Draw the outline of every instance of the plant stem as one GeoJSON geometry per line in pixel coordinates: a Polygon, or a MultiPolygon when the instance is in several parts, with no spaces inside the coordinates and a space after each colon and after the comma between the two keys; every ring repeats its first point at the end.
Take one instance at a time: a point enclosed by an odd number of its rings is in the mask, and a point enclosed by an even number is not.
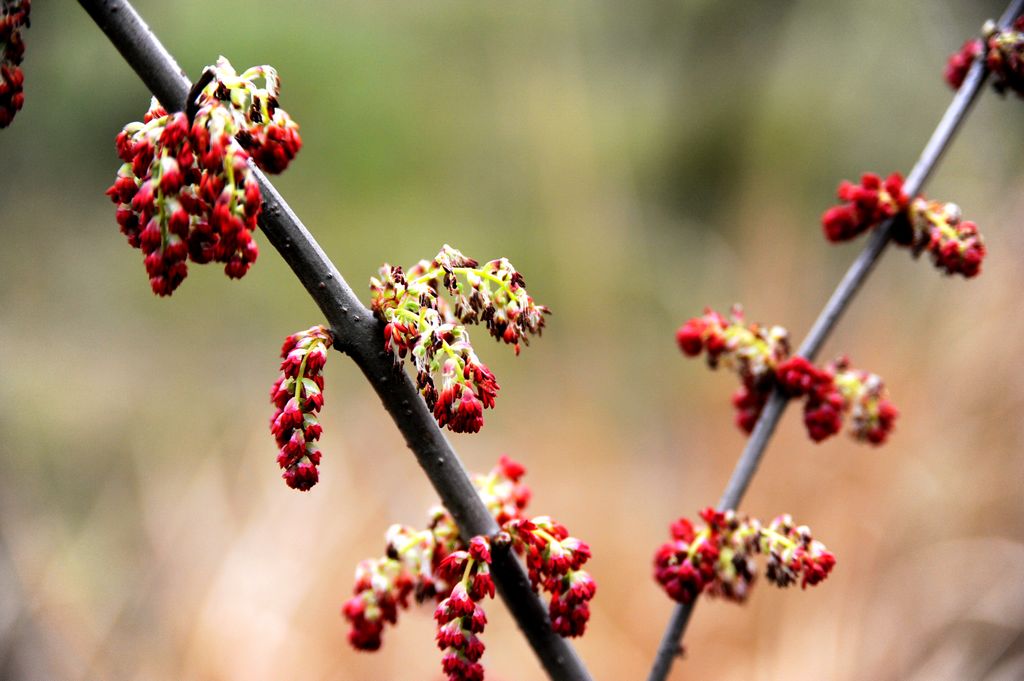
{"type": "MultiPolygon", "coordinates": [[[[796,353],[812,361],[871,272],[890,240],[894,222],[891,218],[874,230],[864,248],[849,268],[824,307],[796,353]]],[[[974,63],[904,183],[904,191],[911,197],[919,193],[951,142],[953,137],[969,111],[988,75],[982,54],[974,63]]],[[[773,390],[735,467],[718,505],[719,510],[737,508],[754,476],[770,439],[789,400],[777,390],[773,390]]],[[[683,636],[696,601],[690,604],[679,604],[674,609],[660,644],[647,681],[665,681],[675,658],[681,654],[683,636]]],[[[1024,0],[1012,0],[999,21],[1000,28],[1008,27],[1021,12],[1024,0]]]]}
{"type": "MultiPolygon", "coordinates": [[[[481,501],[456,453],[446,440],[405,371],[384,348],[382,326],[361,302],[300,220],[261,171],[249,159],[249,166],[261,189],[264,204],[258,221],[269,242],[276,248],[325,315],[336,338],[336,347],[355,361],[377,393],[467,541],[475,535],[493,536],[500,529],[481,501]]],[[[183,111],[192,83],[127,0],[78,0],[82,6],[168,111],[183,111]]],[[[532,589],[524,567],[507,548],[494,550],[492,570],[497,588],[550,678],[556,681],[590,681],[590,675],[569,643],[552,631],[546,608],[532,589]]]]}

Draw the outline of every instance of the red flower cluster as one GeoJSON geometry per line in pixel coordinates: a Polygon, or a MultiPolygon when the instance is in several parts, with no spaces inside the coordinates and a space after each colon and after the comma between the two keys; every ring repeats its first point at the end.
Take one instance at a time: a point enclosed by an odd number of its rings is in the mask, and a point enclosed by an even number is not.
{"type": "Polygon", "coordinates": [[[845,415],[850,417],[849,432],[854,439],[876,445],[884,443],[894,426],[898,411],[888,399],[882,379],[877,375],[851,368],[847,359],[842,357],[822,368],[818,368],[803,357],[794,356],[777,367],[776,375],[780,388],[791,397],[807,397],[804,407],[804,421],[809,435],[815,442],[819,442],[839,432],[845,415]]]}
{"type": "Polygon", "coordinates": [[[483,409],[493,408],[499,386],[493,373],[480,361],[471,344],[465,325],[482,322],[495,339],[513,345],[518,355],[520,344],[528,344],[530,335],[541,334],[548,308],[536,304],[526,290],[522,275],[504,258],[491,261],[480,267],[479,263],[446,244],[432,261],[422,261],[405,272],[402,268],[385,264],[380,270],[380,278],[371,278],[372,306],[375,315],[384,322],[385,349],[402,358],[411,353],[416,370],[418,388],[439,424],[455,432],[478,432],[483,424],[483,409]],[[434,378],[440,374],[441,390],[437,389],[434,378]],[[447,291],[453,303],[442,297],[441,291],[447,291]]]}
{"type": "Polygon", "coordinates": [[[851,370],[845,357],[822,369],[800,356],[789,357],[788,332],[780,326],[767,327],[757,324],[746,324],[740,306],[735,304],[728,319],[707,307],[703,316],[690,319],[677,330],[676,339],[683,353],[692,358],[706,351],[709,366],[716,368],[721,364],[737,372],[743,384],[732,397],[738,427],[748,433],[752,431],[773,388],[777,386],[790,397],[806,397],[804,420],[810,437],[818,442],[840,431],[845,414],[851,416],[850,433],[859,440],[881,445],[891,430],[898,412],[888,400],[882,381],[877,375],[851,370]]]}
{"type": "Polygon", "coordinates": [[[981,264],[986,254],[986,248],[975,223],[970,221],[962,221],[960,208],[956,204],[939,202],[916,198],[911,204],[909,210],[910,220],[918,236],[912,245],[916,254],[925,251],[931,254],[934,264],[949,274],[960,274],[968,278],[975,276],[980,272],[981,264]]]}
{"type": "MultiPolygon", "coordinates": [[[[302,141],[298,131],[298,126],[284,109],[279,107],[280,81],[276,70],[268,64],[251,68],[236,78],[241,87],[229,91],[232,105],[226,109],[235,119],[232,129],[236,129],[235,138],[243,149],[250,153],[256,165],[265,172],[276,174],[283,172],[301,149],[302,141]],[[259,76],[265,80],[265,88],[256,88],[254,82],[259,76]]],[[[230,68],[230,64],[222,56],[217,65],[223,72],[230,68]]]]}
{"type": "Polygon", "coordinates": [[[990,21],[983,28],[984,39],[971,39],[965,42],[959,51],[949,57],[944,73],[945,81],[956,90],[960,87],[973,61],[980,55],[984,54],[986,66],[993,74],[993,86],[1002,95],[1009,89],[1024,97],[1024,17],[1018,17],[1011,28],[1003,30],[990,21]]]}
{"type": "Polygon", "coordinates": [[[757,565],[754,556],[760,554],[768,556],[766,578],[781,588],[799,581],[802,587],[817,585],[828,576],[837,561],[821,542],[814,540],[807,526],[795,527],[789,515],[778,516],[765,528],[755,519],[741,518],[732,510],[721,512],[709,507],[699,513],[707,525],[698,531],[687,518],[681,518],[671,525],[672,539],[657,550],[654,560],[654,577],[672,599],[681,603],[690,603],[703,592],[737,602],[744,602],[757,575],[757,565]]]}
{"type": "Polygon", "coordinates": [[[250,153],[258,166],[272,173],[283,169],[301,145],[296,126],[277,104],[277,75],[270,67],[254,67],[239,76],[223,57],[206,71],[210,81],[197,95],[194,120],[182,112],[169,114],[154,100],[142,123],[129,123],[117,137],[117,152],[124,162],[107,194],[117,206],[117,221],[131,246],[142,249],[153,292],[169,296],[187,276],[187,260],[200,264],[214,261],[224,264],[227,276],[240,279],[259,255],[253,236],[261,206],[260,189],[248,166],[250,153]],[[263,76],[269,87],[259,89],[254,81],[263,76]]]}
{"type": "Polygon", "coordinates": [[[804,357],[795,356],[782,363],[777,369],[776,375],[780,389],[792,398],[807,396],[804,408],[804,422],[809,436],[814,442],[819,442],[839,432],[842,426],[842,416],[846,408],[846,401],[835,385],[834,374],[826,370],[820,369],[804,357]]]}
{"type": "Polygon", "coordinates": [[[838,196],[845,204],[832,207],[826,211],[822,218],[823,229],[828,240],[834,242],[846,241],[855,237],[905,210],[909,200],[902,188],[904,178],[898,173],[893,173],[883,181],[879,176],[872,173],[864,173],[858,186],[844,180],[838,187],[838,196]]]}
{"type": "Polygon", "coordinates": [[[436,637],[438,647],[443,651],[442,668],[449,679],[473,681],[483,681],[485,671],[479,661],[486,647],[478,635],[483,632],[487,621],[485,612],[478,603],[485,597],[494,598],[495,587],[489,571],[491,561],[490,542],[485,537],[477,536],[470,540],[468,550],[455,551],[443,560],[438,571],[446,581],[455,585],[450,595],[439,603],[434,612],[438,627],[436,637]]]}
{"type": "Polygon", "coordinates": [[[526,559],[532,585],[550,594],[549,610],[554,631],[564,636],[582,635],[590,614],[588,604],[597,589],[590,575],[580,568],[591,555],[587,544],[569,535],[565,527],[545,516],[528,519],[524,513],[531,493],[521,480],[526,470],[518,463],[503,456],[490,474],[474,477],[474,485],[483,502],[503,530],[492,540],[478,536],[464,543],[450,514],[439,506],[433,510],[428,528],[421,531],[394,524],[388,531],[385,556],[358,564],[354,595],[341,609],[351,626],[348,639],[359,650],[378,650],[385,624],[396,624],[398,608],[408,608],[411,595],[420,603],[430,598],[438,602],[434,614],[438,626],[436,640],[443,653],[442,668],[450,681],[480,681],[485,673],[479,661],[485,649],[480,637],[487,619],[480,604],[484,597],[494,597],[495,588],[490,573],[491,547],[510,547],[526,559]]]}
{"type": "Polygon", "coordinates": [[[936,266],[950,274],[960,274],[968,278],[978,275],[986,250],[974,222],[961,222],[959,207],[951,203],[929,202],[919,195],[911,201],[903,191],[903,179],[898,173],[893,173],[883,182],[877,174],[865,173],[859,186],[844,181],[839,185],[838,197],[847,203],[829,208],[822,216],[822,224],[826,237],[833,242],[848,240],[880,224],[890,218],[897,218],[892,234],[894,243],[910,248],[915,257],[925,250],[931,253],[936,266]]]}
{"type": "Polygon", "coordinates": [[[342,608],[342,612],[351,625],[348,640],[357,650],[378,650],[382,642],[381,637],[385,624],[396,624],[398,608],[409,608],[409,595],[414,593],[418,601],[432,597],[444,588],[444,583],[435,583],[434,574],[440,564],[440,557],[450,554],[451,538],[439,538],[430,530],[418,531],[407,526],[393,525],[386,532],[386,553],[382,558],[362,560],[356,568],[354,595],[342,608]]]}
{"type": "Polygon", "coordinates": [[[282,476],[290,488],[308,491],[318,480],[318,465],[322,457],[316,443],[323,431],[316,414],[323,405],[324,382],[322,373],[333,338],[329,330],[321,325],[286,337],[281,350],[281,373],[271,389],[271,400],[277,408],[269,424],[280,451],[276,460],[284,472],[282,476]]]}
{"type": "Polygon", "coordinates": [[[512,520],[505,524],[504,528],[518,553],[525,555],[530,579],[535,589],[539,587],[550,594],[549,613],[554,631],[563,636],[575,637],[583,635],[590,615],[588,602],[592,599],[596,591],[596,584],[588,573],[580,568],[590,558],[591,552],[587,544],[569,535],[565,527],[545,515],[528,520],[524,518],[512,520]]]}
{"type": "Polygon", "coordinates": [[[787,357],[789,352],[788,332],[780,326],[765,327],[756,323],[746,324],[741,305],[733,305],[728,319],[708,307],[703,316],[689,320],[676,331],[676,340],[684,354],[691,357],[698,356],[702,351],[706,352],[708,365],[712,368],[722,365],[737,372],[743,383],[731,399],[737,410],[736,423],[745,432],[751,432],[770,391],[776,365],[787,357]]]}
{"type": "Polygon", "coordinates": [[[0,0],[0,129],[8,127],[24,104],[23,84],[24,76],[20,66],[22,62],[25,48],[21,33],[21,29],[30,27],[30,0],[0,0]]]}
{"type": "Polygon", "coordinates": [[[943,75],[945,81],[954,89],[959,89],[963,82],[973,62],[982,52],[983,44],[980,39],[974,38],[965,41],[959,51],[952,54],[948,59],[943,75]]]}
{"type": "Polygon", "coordinates": [[[762,409],[773,384],[775,367],[789,355],[788,332],[780,326],[766,327],[756,323],[746,324],[741,305],[734,305],[728,318],[707,307],[703,316],[690,319],[677,330],[675,339],[686,356],[695,357],[706,351],[708,365],[714,369],[721,365],[738,373],[743,385],[733,395],[732,401],[737,410],[736,423],[744,431],[751,432],[762,409]]]}

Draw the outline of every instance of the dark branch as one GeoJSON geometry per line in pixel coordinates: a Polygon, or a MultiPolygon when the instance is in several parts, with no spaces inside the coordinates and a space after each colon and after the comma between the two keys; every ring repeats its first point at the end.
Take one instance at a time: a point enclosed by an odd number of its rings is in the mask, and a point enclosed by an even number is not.
{"type": "MultiPolygon", "coordinates": [[[[384,350],[382,328],[369,310],[365,308],[305,227],[269,181],[250,161],[264,198],[260,226],[270,243],[277,249],[325,315],[336,338],[336,347],[354,360],[373,387],[466,539],[479,535],[491,536],[498,531],[497,524],[480,500],[459,458],[446,440],[406,372],[384,350]]],[[[183,111],[192,83],[129,3],[123,0],[80,0],[80,3],[168,111],[183,111]]],[[[545,606],[532,590],[527,575],[513,553],[495,551],[493,571],[498,590],[551,679],[559,681],[590,681],[590,676],[570,644],[552,631],[545,606]]]]}
{"type": "MultiPolygon", "coordinates": [[[[891,239],[893,220],[888,220],[873,231],[866,246],[851,265],[802,342],[797,354],[813,360],[851,302],[871,272],[891,239]]],[[[906,180],[903,188],[910,197],[918,194],[936,167],[977,97],[988,75],[982,55],[975,61],[906,180]]],[[[775,389],[768,400],[734,469],[718,505],[721,510],[737,508],[757,470],[769,442],[789,400],[775,389]]],[[[681,641],[694,606],[679,604],[674,609],[647,681],[664,681],[681,649],[681,641]]],[[[1024,0],[1012,0],[999,21],[999,27],[1008,27],[1024,8],[1024,0]]]]}

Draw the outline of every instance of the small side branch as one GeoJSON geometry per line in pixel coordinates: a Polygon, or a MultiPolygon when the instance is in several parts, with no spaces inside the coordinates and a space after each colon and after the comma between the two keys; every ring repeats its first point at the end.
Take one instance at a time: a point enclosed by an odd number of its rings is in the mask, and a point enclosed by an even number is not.
{"type": "MultiPolygon", "coordinates": [[[[444,437],[407,374],[385,350],[382,329],[370,311],[359,300],[329,258],[267,178],[250,160],[250,168],[258,180],[264,201],[259,225],[270,243],[280,253],[321,310],[335,334],[337,348],[352,357],[370,382],[466,539],[479,535],[492,536],[499,526],[481,502],[458,456],[444,437]]],[[[127,0],[79,0],[82,6],[168,111],[183,111],[192,83],[127,0]]],[[[493,571],[498,590],[552,681],[590,681],[591,676],[569,643],[552,631],[545,606],[532,590],[526,572],[517,559],[508,552],[495,552],[493,571]]]]}
{"type": "MultiPolygon", "coordinates": [[[[875,229],[864,248],[849,268],[817,318],[808,334],[799,347],[797,354],[813,360],[872,271],[891,239],[894,221],[890,219],[875,229]]],[[[917,195],[934,170],[978,96],[988,75],[983,58],[978,58],[974,63],[904,183],[904,189],[909,196],[917,195]]],[[[773,390],[735,467],[718,505],[719,510],[737,509],[758,468],[766,448],[787,405],[788,399],[777,390],[773,390]]],[[[693,604],[678,604],[672,612],[647,681],[664,681],[682,648],[682,639],[694,608],[693,604]]],[[[1008,28],[1024,8],[1024,0],[1012,0],[999,21],[999,27],[1008,28]]]]}

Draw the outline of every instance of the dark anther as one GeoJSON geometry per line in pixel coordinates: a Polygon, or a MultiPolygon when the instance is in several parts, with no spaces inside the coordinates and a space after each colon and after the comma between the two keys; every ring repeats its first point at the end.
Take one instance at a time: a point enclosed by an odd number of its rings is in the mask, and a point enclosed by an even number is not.
{"type": "Polygon", "coordinates": [[[263,120],[261,109],[261,101],[259,97],[254,97],[250,110],[250,118],[255,123],[261,123],[263,120]]]}
{"type": "Polygon", "coordinates": [[[241,130],[235,135],[235,139],[243,149],[247,149],[251,148],[253,144],[253,140],[251,134],[245,130],[241,130]]]}

